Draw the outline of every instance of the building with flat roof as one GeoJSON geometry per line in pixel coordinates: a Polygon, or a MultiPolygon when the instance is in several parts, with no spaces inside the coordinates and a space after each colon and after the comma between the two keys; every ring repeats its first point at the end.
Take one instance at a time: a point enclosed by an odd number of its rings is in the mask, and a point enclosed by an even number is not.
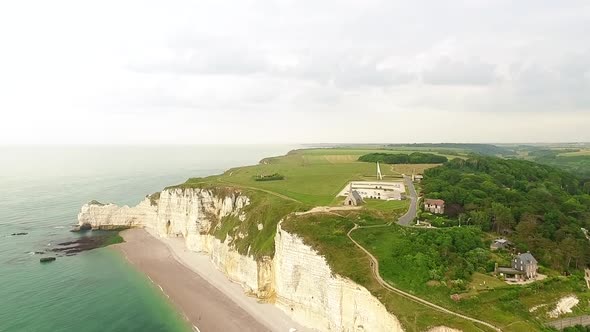
{"type": "Polygon", "coordinates": [[[348,196],[351,191],[355,191],[364,199],[398,200],[403,199],[403,195],[405,192],[405,186],[403,182],[373,181],[350,181],[347,185],[339,194],[338,196],[348,196]]]}

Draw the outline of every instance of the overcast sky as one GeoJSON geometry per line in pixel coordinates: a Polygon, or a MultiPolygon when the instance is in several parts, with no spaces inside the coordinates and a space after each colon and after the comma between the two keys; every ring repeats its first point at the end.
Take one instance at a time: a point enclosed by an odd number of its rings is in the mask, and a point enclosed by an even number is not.
{"type": "Polygon", "coordinates": [[[64,144],[105,143],[137,144],[375,142],[518,142],[590,141],[590,1],[515,0],[413,1],[371,0],[193,1],[139,1],[21,0],[0,2],[0,144],[64,144]]]}

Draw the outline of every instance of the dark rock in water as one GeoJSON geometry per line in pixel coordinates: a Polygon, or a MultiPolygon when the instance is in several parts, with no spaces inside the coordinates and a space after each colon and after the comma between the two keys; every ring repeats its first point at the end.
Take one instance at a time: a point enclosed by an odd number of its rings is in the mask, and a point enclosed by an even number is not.
{"type": "Polygon", "coordinates": [[[14,233],[10,234],[13,236],[17,236],[26,235],[29,233],[23,232],[17,232],[19,233],[14,233]]]}
{"type": "Polygon", "coordinates": [[[68,256],[81,252],[103,247],[112,244],[117,243],[118,232],[97,231],[92,231],[91,233],[77,238],[73,240],[57,243],[57,246],[49,251],[62,253],[68,256]]]}
{"type": "Polygon", "coordinates": [[[42,257],[44,258],[40,258],[40,262],[42,263],[55,261],[56,259],[56,257],[42,257]]]}

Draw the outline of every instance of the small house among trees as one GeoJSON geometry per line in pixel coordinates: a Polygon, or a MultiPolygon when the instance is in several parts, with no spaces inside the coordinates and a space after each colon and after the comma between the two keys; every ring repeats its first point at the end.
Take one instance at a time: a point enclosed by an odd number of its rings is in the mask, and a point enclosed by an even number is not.
{"type": "Polygon", "coordinates": [[[491,251],[492,250],[507,249],[512,246],[512,243],[509,241],[503,238],[499,238],[499,239],[494,240],[490,246],[491,251]]]}
{"type": "Polygon", "coordinates": [[[445,201],[441,199],[425,199],[424,202],[424,210],[433,213],[438,214],[442,214],[444,213],[445,205],[445,201]]]}

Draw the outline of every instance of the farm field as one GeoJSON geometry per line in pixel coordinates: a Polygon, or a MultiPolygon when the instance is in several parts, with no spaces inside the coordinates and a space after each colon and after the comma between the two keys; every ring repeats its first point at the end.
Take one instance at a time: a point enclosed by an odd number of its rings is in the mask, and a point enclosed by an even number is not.
{"type": "Polygon", "coordinates": [[[584,149],[579,149],[579,151],[571,152],[559,153],[558,156],[570,157],[573,156],[590,156],[590,149],[586,148],[584,149]]]}
{"type": "Polygon", "coordinates": [[[563,169],[584,178],[590,178],[590,148],[588,144],[571,146],[573,145],[555,145],[527,147],[518,147],[515,149],[517,158],[529,160],[563,169]]]}

